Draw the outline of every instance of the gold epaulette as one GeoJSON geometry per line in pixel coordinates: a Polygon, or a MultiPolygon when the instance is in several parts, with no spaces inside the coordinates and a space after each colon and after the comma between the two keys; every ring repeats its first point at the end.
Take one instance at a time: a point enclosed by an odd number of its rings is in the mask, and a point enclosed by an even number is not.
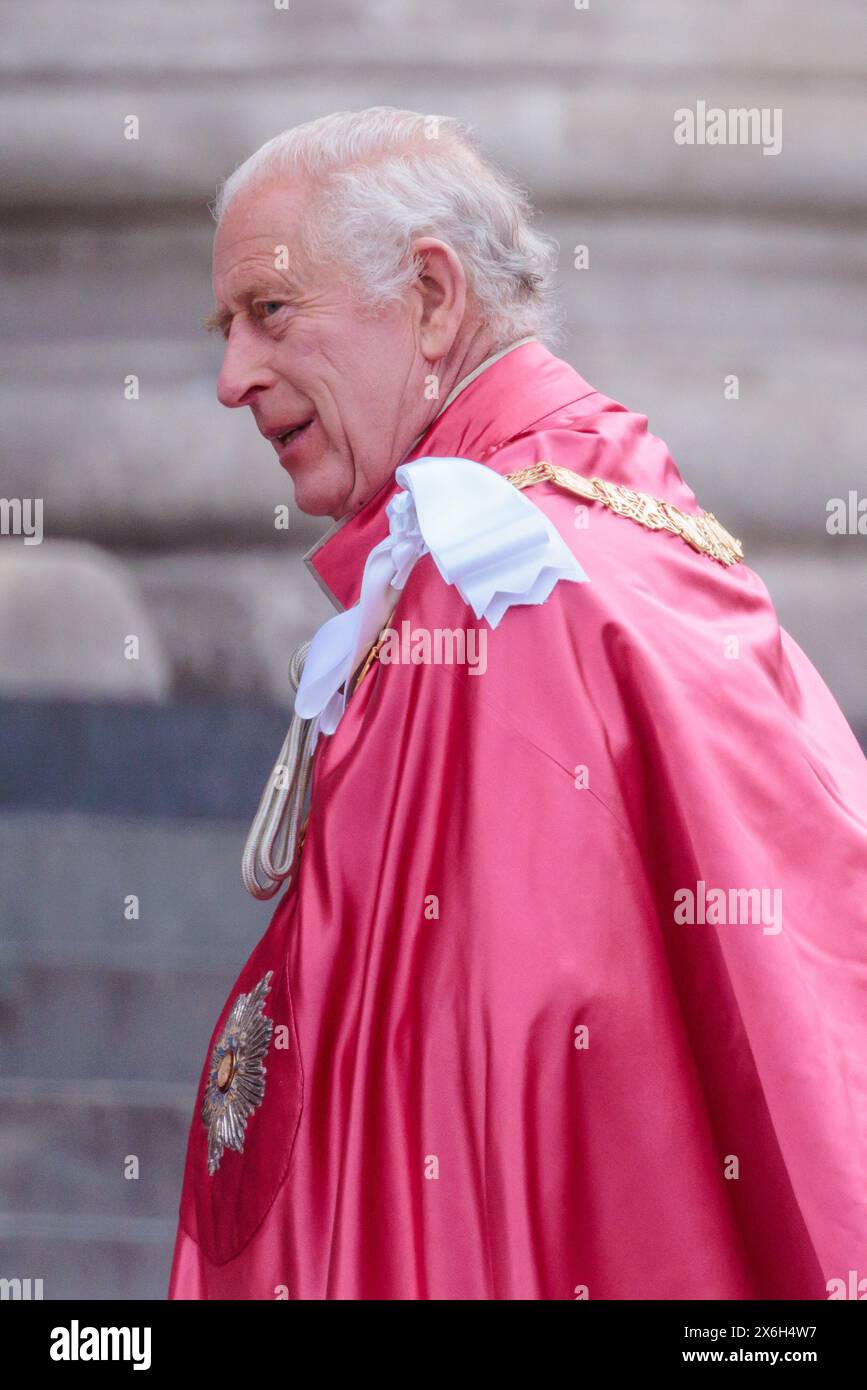
{"type": "Polygon", "coordinates": [[[732,536],[710,512],[690,515],[670,503],[624,486],[596,478],[587,478],[567,468],[544,461],[504,476],[519,490],[540,482],[549,481],[586,500],[598,502],[617,514],[631,519],[652,530],[667,530],[677,535],[697,551],[708,555],[728,567],[743,560],[743,549],[740,541],[732,536]]]}

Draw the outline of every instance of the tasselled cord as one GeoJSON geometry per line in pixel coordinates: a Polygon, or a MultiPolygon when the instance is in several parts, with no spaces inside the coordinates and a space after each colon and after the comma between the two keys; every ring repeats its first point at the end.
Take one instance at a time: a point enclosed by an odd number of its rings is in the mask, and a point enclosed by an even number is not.
{"type": "MultiPolygon", "coordinates": [[[[247,837],[241,863],[242,880],[245,888],[255,899],[270,900],[284,885],[288,888],[298,846],[299,830],[304,811],[318,732],[318,719],[304,719],[295,714],[292,719],[277,760],[266,784],[247,837]]],[[[297,692],[310,645],[307,641],[292,655],[289,667],[289,677],[293,692],[297,692]]]]}

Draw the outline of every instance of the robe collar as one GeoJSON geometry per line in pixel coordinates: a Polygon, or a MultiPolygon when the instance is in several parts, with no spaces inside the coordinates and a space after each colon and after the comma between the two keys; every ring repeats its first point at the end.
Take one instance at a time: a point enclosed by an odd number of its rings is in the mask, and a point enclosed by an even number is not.
{"type": "MultiPolygon", "coordinates": [[[[487,359],[457,384],[432,422],[412,444],[401,463],[425,456],[470,458],[497,468],[495,452],[538,421],[595,390],[570,365],[558,358],[535,338],[521,340],[487,359]]],[[[388,535],[387,504],[398,489],[393,476],[355,513],[336,522],[304,556],[305,564],[337,609],[345,609],[357,601],[365,562],[371,549],[388,535]]]]}

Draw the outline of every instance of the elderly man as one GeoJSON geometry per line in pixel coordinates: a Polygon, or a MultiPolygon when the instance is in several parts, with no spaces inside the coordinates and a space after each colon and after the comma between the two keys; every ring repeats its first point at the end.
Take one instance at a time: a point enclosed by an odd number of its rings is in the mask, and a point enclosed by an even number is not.
{"type": "Polygon", "coordinates": [[[867,949],[864,928],[867,780],[863,756],[827,688],[777,620],[763,584],[744,563],[739,542],[697,502],[646,419],[603,395],[542,344],[550,324],[554,246],[534,229],[527,200],[453,121],[382,107],[320,119],[270,140],[229,178],[218,197],[213,316],[227,343],[217,394],[226,407],[247,407],[292,480],[300,509],[337,521],[308,561],[338,610],[293,664],[297,712],[243,856],[245,883],[258,898],[282,894],[269,926],[231,991],[208,1048],[190,1138],[169,1296],[190,1299],[825,1299],[864,1265],[867,1170],[867,949]]]}

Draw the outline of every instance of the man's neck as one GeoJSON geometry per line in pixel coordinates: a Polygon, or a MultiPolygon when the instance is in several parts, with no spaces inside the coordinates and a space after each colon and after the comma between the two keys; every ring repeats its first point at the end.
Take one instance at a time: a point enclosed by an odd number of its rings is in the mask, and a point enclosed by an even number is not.
{"type": "Polygon", "coordinates": [[[446,386],[445,396],[442,394],[443,380],[437,381],[440,389],[439,402],[421,431],[405,450],[402,457],[406,458],[415,448],[437,418],[466,386],[495,361],[518,346],[535,339],[535,335],[531,334],[499,347],[491,347],[489,339],[487,344],[488,350],[482,357],[478,353],[466,354],[462,362],[463,370],[459,376],[455,373],[450,373],[451,385],[446,386]]]}
{"type": "Polygon", "coordinates": [[[472,330],[456,343],[437,373],[440,396],[443,401],[460,381],[479,366],[500,347],[507,344],[498,341],[486,326],[481,325],[472,330]]]}

